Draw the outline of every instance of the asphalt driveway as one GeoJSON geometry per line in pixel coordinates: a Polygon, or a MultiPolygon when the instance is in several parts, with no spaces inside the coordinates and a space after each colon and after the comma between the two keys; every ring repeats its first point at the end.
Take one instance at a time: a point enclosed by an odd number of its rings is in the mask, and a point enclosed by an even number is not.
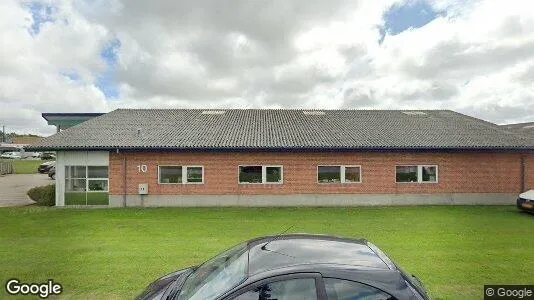
{"type": "Polygon", "coordinates": [[[26,194],[29,189],[38,186],[52,184],[55,182],[49,179],[48,174],[11,174],[9,175],[0,176],[0,207],[15,206],[22,206],[35,203],[26,194]]]}

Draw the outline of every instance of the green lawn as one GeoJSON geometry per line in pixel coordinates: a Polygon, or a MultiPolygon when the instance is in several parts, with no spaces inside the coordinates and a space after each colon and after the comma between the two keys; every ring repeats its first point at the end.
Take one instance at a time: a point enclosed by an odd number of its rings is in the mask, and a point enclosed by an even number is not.
{"type": "Polygon", "coordinates": [[[2,159],[0,162],[9,162],[13,163],[14,173],[17,174],[27,174],[38,173],[37,169],[39,165],[45,161],[40,160],[26,159],[2,159]]]}
{"type": "MultiPolygon", "coordinates": [[[[64,295],[73,298],[115,299],[132,298],[150,281],[168,272],[198,263],[239,242],[253,237],[277,233],[292,225],[292,232],[320,233],[351,237],[364,237],[372,241],[403,267],[421,278],[434,298],[446,299],[482,298],[482,285],[487,284],[531,284],[534,277],[534,240],[532,232],[534,216],[518,212],[515,207],[448,207],[423,207],[339,208],[203,208],[181,209],[177,208],[129,209],[61,209],[33,207],[0,209],[0,282],[5,283],[8,278],[16,277],[26,282],[45,282],[49,277],[64,285],[64,295]]],[[[6,298],[5,291],[2,286],[0,298],[6,298]]]]}
{"type": "Polygon", "coordinates": [[[65,192],[65,205],[109,205],[109,196],[107,192],[65,192]]]}

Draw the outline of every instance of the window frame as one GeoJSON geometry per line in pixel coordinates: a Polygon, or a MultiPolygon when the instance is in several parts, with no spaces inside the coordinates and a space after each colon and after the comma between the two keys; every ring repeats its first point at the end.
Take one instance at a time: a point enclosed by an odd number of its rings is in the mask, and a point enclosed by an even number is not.
{"type": "Polygon", "coordinates": [[[340,184],[359,184],[363,183],[362,169],[362,165],[343,165],[339,164],[341,165],[317,165],[316,168],[316,178],[317,184],[325,185],[340,184]],[[340,167],[340,182],[320,182],[319,179],[319,167],[340,167]],[[356,182],[355,181],[351,181],[347,182],[346,179],[346,168],[350,168],[351,167],[355,167],[359,168],[360,174],[360,180],[356,182]]]}
{"type": "Polygon", "coordinates": [[[64,178],[65,182],[65,192],[76,193],[84,193],[88,192],[88,182],[87,178],[88,174],[87,165],[65,165],[65,174],[64,178]],[[74,180],[84,180],[85,182],[85,186],[83,191],[71,190],[69,188],[69,184],[68,186],[67,181],[71,181],[74,180]],[[72,176],[72,170],[73,166],[75,168],[80,167],[84,167],[85,171],[84,177],[76,177],[72,176]]]}
{"type": "Polygon", "coordinates": [[[202,165],[158,165],[158,184],[161,185],[188,185],[192,184],[193,185],[204,184],[204,166],[202,165]],[[182,181],[183,182],[171,183],[172,182],[165,183],[161,182],[161,167],[181,167],[182,181]],[[190,168],[201,168],[202,172],[202,181],[200,182],[187,182],[187,169],[190,168]]]}
{"type": "Polygon", "coordinates": [[[395,183],[400,184],[438,184],[439,182],[439,166],[436,164],[396,164],[394,168],[394,173],[395,183]],[[413,182],[401,182],[397,181],[397,167],[417,167],[417,181],[413,182]],[[423,181],[423,168],[426,167],[435,167],[436,169],[436,180],[434,181],[423,181]]]}
{"type": "Polygon", "coordinates": [[[182,168],[183,175],[182,176],[184,182],[184,180],[186,181],[182,184],[204,184],[204,166],[198,165],[188,165],[186,166],[182,166],[183,170],[182,168]],[[187,170],[190,168],[201,168],[201,181],[199,182],[188,182],[187,174],[187,170]],[[184,169],[185,167],[185,171],[184,169]]]}
{"type": "Polygon", "coordinates": [[[295,279],[314,279],[315,281],[317,299],[322,300],[326,300],[327,299],[325,287],[322,277],[320,273],[301,273],[285,274],[267,278],[262,279],[241,287],[235,288],[229,292],[220,299],[225,300],[231,300],[237,297],[262,285],[281,281],[285,281],[295,279]]]}
{"type": "Polygon", "coordinates": [[[323,284],[325,289],[326,297],[328,297],[328,295],[326,291],[328,290],[326,286],[328,280],[332,280],[345,281],[351,283],[355,283],[358,285],[370,288],[378,291],[395,299],[396,299],[394,296],[387,292],[375,286],[368,283],[364,283],[359,281],[348,279],[336,277],[329,276],[325,276],[321,279],[323,279],[323,284]]]}
{"type": "Polygon", "coordinates": [[[109,179],[107,178],[93,178],[89,179],[88,177],[87,182],[87,188],[86,192],[90,193],[94,193],[97,192],[102,193],[104,192],[109,193],[109,179]],[[91,190],[89,189],[89,185],[90,181],[106,181],[107,183],[106,185],[107,189],[105,190],[91,190]]]}
{"type": "Polygon", "coordinates": [[[247,164],[243,165],[238,165],[237,170],[237,180],[238,184],[243,185],[257,185],[274,184],[279,185],[284,183],[284,170],[283,165],[271,165],[251,164],[247,164]],[[240,168],[243,167],[251,167],[254,166],[261,166],[262,168],[262,182],[252,183],[254,182],[240,182],[240,177],[239,179],[240,172],[240,168]],[[281,172],[280,173],[280,181],[278,182],[267,182],[267,176],[266,169],[270,167],[273,167],[280,168],[281,172]]]}
{"type": "Polygon", "coordinates": [[[108,177],[106,178],[90,178],[89,175],[89,167],[105,167],[103,166],[91,165],[87,165],[86,168],[86,192],[97,192],[101,193],[105,192],[109,193],[109,166],[104,166],[107,167],[108,177]],[[106,181],[107,183],[106,185],[107,189],[105,190],[90,190],[89,187],[89,182],[92,181],[98,181],[106,181]]]}
{"type": "Polygon", "coordinates": [[[97,193],[109,193],[109,166],[105,165],[65,165],[64,167],[69,169],[73,167],[84,167],[85,171],[85,177],[72,177],[72,171],[67,172],[65,169],[65,192],[74,192],[97,193]],[[88,177],[89,173],[89,167],[108,167],[108,178],[93,178],[88,177]],[[85,180],[85,191],[75,191],[67,190],[67,186],[66,181],[69,180],[85,180]],[[108,183],[106,184],[107,190],[90,190],[89,185],[90,181],[105,181],[108,183]]]}

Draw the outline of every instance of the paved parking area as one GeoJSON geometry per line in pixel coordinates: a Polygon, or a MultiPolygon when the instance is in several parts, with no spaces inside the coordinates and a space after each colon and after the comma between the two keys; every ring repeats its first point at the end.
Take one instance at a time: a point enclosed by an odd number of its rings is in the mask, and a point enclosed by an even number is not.
{"type": "Polygon", "coordinates": [[[22,206],[34,203],[26,194],[29,189],[33,187],[46,185],[55,183],[54,181],[49,179],[48,174],[12,174],[8,175],[0,176],[0,207],[15,206],[22,206]]]}

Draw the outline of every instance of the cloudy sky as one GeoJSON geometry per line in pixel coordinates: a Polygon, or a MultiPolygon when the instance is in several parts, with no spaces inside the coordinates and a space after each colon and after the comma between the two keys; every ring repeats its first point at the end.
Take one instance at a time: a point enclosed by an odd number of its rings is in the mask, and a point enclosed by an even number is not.
{"type": "Polygon", "coordinates": [[[8,132],[51,134],[56,130],[41,118],[41,112],[106,112],[118,108],[256,108],[451,109],[497,123],[534,121],[534,2],[506,0],[471,1],[453,0],[376,1],[364,0],[154,0],[148,1],[109,0],[37,1],[1,0],[0,6],[0,125],[6,125],[8,132]]]}

